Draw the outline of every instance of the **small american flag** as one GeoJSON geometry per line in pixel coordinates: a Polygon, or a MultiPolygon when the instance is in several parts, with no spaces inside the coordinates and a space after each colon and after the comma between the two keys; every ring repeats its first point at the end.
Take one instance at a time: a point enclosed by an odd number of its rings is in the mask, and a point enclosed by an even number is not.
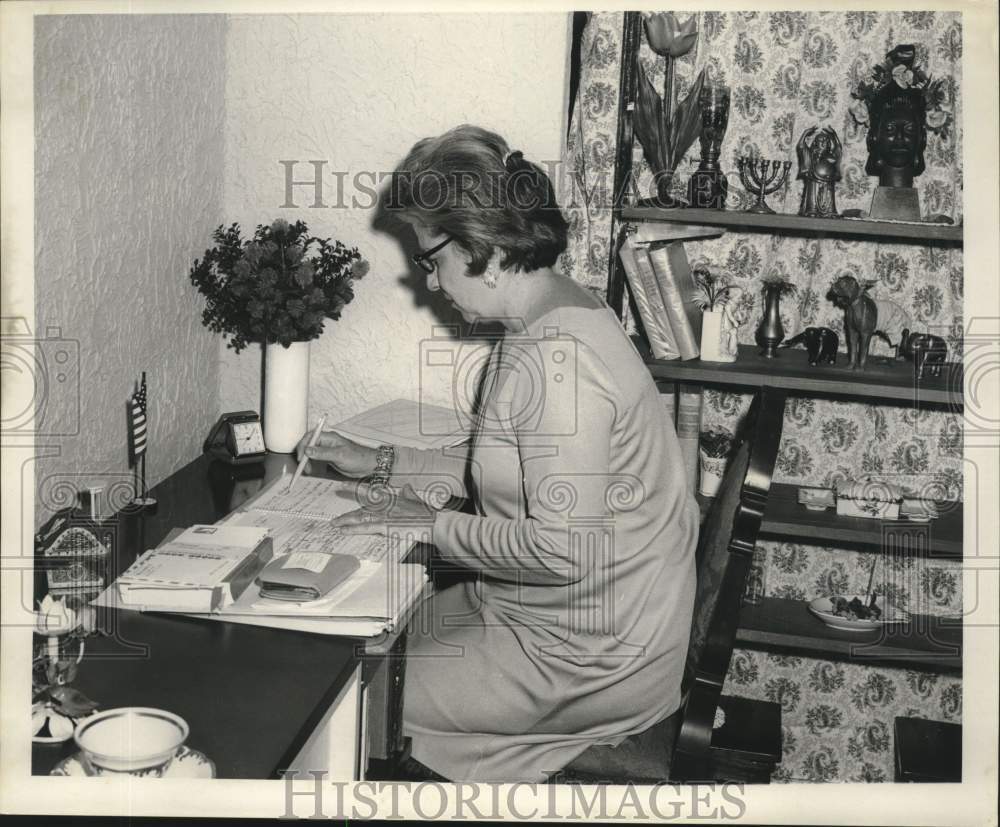
{"type": "Polygon", "coordinates": [[[146,451],[147,443],[147,397],[146,374],[143,372],[140,388],[132,397],[130,403],[132,450],[133,461],[137,461],[146,451]]]}

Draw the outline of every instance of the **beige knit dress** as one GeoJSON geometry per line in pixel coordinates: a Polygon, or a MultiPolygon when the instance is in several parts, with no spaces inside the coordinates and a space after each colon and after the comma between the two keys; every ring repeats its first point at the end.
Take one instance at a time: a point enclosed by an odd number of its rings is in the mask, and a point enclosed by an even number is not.
{"type": "Polygon", "coordinates": [[[413,738],[413,757],[449,779],[463,781],[542,781],[594,743],[617,743],[677,709],[693,608],[698,509],[685,478],[679,445],[649,373],[610,309],[573,281],[562,278],[549,304],[496,344],[487,370],[478,430],[463,453],[398,449],[393,483],[443,476],[456,488],[464,478],[477,515],[445,510],[437,515],[432,539],[442,555],[482,573],[479,579],[442,590],[424,603],[409,641],[404,694],[404,734],[413,738]]]}

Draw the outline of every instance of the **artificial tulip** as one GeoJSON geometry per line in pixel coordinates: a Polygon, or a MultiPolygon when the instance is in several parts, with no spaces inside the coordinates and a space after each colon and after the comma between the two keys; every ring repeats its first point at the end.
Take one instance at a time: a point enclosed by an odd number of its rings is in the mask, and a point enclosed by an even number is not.
{"type": "Polygon", "coordinates": [[[66,634],[77,628],[78,622],[76,612],[65,605],[61,599],[53,599],[49,594],[40,603],[39,609],[35,616],[35,630],[39,635],[56,636],[66,634]]]}
{"type": "Polygon", "coordinates": [[[645,15],[644,21],[648,42],[653,51],[664,57],[678,58],[688,53],[694,45],[697,39],[698,33],[695,27],[696,23],[696,16],[692,15],[683,25],[679,25],[675,16],[671,11],[645,15]]]}

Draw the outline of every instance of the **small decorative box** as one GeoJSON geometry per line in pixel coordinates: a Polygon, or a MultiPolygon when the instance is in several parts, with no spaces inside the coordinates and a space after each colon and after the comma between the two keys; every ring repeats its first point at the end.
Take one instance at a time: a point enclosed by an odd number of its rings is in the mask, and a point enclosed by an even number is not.
{"type": "Polygon", "coordinates": [[[837,484],[837,515],[890,520],[899,519],[900,506],[903,499],[902,492],[898,486],[870,477],[863,477],[856,480],[847,480],[837,484]]]}
{"type": "Polygon", "coordinates": [[[810,510],[820,511],[835,506],[835,495],[833,490],[825,488],[813,487],[799,487],[797,497],[798,503],[810,510]]]}

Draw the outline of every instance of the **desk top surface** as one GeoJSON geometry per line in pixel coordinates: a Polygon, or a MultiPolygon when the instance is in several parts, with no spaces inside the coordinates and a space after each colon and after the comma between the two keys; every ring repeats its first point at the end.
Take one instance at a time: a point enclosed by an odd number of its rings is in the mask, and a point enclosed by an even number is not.
{"type": "MultiPolygon", "coordinates": [[[[73,685],[106,709],[122,706],[149,706],[167,709],[183,717],[191,725],[188,746],[202,751],[215,762],[218,778],[269,778],[293,759],[316,724],[353,673],[363,653],[357,640],[169,615],[107,610],[99,625],[107,634],[87,639],[85,656],[73,685]]],[[[216,521],[230,511],[232,483],[227,481],[229,470],[200,457],[174,473],[150,492],[159,501],[154,513],[141,516],[120,514],[116,522],[117,541],[109,577],[125,569],[142,549],[156,546],[172,528],[216,521]]],[[[46,774],[61,759],[76,751],[73,740],[61,745],[32,745],[33,774],[46,774]]],[[[263,467],[268,480],[279,473],[291,458],[272,454],[263,467]]]]}

